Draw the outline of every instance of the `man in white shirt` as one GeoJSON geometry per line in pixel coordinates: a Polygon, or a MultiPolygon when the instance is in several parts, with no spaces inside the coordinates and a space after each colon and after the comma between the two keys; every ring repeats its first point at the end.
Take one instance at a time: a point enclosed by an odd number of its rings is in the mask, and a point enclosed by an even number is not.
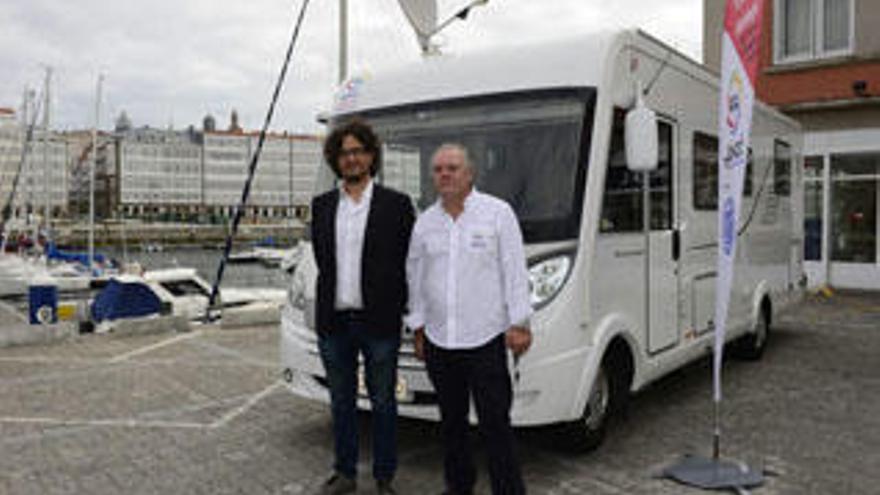
{"type": "Polygon", "coordinates": [[[502,200],[477,191],[474,187],[474,170],[465,147],[446,143],[436,151],[432,160],[432,177],[439,199],[418,218],[412,234],[407,262],[410,308],[406,323],[414,330],[416,354],[424,360],[438,397],[444,441],[446,494],[470,495],[477,478],[467,436],[469,405],[472,396],[487,451],[492,493],[496,495],[519,495],[525,493],[509,415],[512,399],[512,388],[505,349],[510,349],[516,357],[527,351],[531,343],[529,318],[532,313],[522,235],[513,209],[502,200]]]}
{"type": "Polygon", "coordinates": [[[316,327],[321,358],[325,371],[332,409],[335,453],[334,472],[321,489],[321,495],[340,495],[356,492],[358,449],[356,412],[358,356],[363,355],[365,384],[371,402],[373,439],[373,475],[378,495],[391,495],[395,493],[391,483],[397,468],[396,445],[397,404],[396,400],[397,366],[403,315],[407,302],[405,260],[415,213],[409,196],[372,182],[381,165],[381,144],[372,129],[363,122],[353,121],[334,130],[325,142],[324,152],[327,163],[342,181],[342,186],[313,198],[311,232],[317,271],[316,327]]]}

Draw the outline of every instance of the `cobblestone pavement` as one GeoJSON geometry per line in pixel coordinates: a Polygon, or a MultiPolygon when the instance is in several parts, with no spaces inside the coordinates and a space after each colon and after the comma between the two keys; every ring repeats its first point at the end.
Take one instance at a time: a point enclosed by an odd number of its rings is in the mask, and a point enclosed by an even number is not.
{"type": "MultiPolygon", "coordinates": [[[[47,346],[0,349],[0,494],[221,494],[310,494],[327,473],[331,460],[331,432],[327,407],[295,398],[278,383],[276,329],[223,330],[207,327],[190,333],[120,338],[98,335],[47,346]]],[[[760,363],[730,361],[725,370],[724,453],[770,472],[766,485],[753,493],[778,494],[877,494],[880,476],[880,295],[848,293],[828,299],[810,298],[775,326],[769,349],[760,363]]],[[[708,362],[699,362],[659,382],[635,397],[628,417],[615,425],[599,452],[578,456],[561,447],[562,430],[550,428],[519,431],[525,476],[531,494],[687,494],[700,492],[654,476],[657,471],[684,453],[708,454],[711,428],[711,377],[708,362]]],[[[428,495],[441,492],[440,438],[434,424],[403,420],[400,426],[400,470],[396,484],[401,495],[428,495]]],[[[364,443],[361,467],[361,493],[371,493],[368,438],[364,443]]],[[[478,493],[487,493],[484,468],[478,493]]]]}

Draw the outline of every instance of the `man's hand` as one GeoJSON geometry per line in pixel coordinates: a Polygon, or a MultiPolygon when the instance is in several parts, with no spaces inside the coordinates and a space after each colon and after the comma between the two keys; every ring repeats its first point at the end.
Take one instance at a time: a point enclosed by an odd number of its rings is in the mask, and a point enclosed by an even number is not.
{"type": "Polygon", "coordinates": [[[512,326],[507,331],[505,335],[505,341],[506,345],[513,353],[515,357],[518,357],[525,353],[530,347],[532,340],[531,332],[528,328],[516,326],[512,326]]]}
{"type": "Polygon", "coordinates": [[[413,337],[414,335],[414,349],[416,357],[423,362],[425,359],[425,340],[424,327],[419,328],[414,330],[413,337]]]}

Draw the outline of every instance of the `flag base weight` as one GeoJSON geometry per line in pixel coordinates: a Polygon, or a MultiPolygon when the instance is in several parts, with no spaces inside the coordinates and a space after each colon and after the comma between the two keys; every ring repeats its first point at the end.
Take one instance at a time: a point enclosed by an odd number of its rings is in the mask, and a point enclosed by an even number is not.
{"type": "Polygon", "coordinates": [[[752,469],[746,465],[737,461],[701,457],[697,456],[686,456],[676,463],[663,470],[663,476],[677,481],[683,484],[704,489],[719,490],[744,489],[762,485],[764,481],[763,473],[752,469]]]}

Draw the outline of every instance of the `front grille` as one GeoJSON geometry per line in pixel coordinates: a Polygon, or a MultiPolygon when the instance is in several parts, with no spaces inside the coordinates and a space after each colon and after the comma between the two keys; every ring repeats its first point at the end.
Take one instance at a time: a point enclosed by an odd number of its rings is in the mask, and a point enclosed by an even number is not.
{"type": "MultiPolygon", "coordinates": [[[[406,401],[406,404],[417,405],[436,405],[438,402],[436,393],[432,391],[413,391],[413,399],[409,401],[406,401]]],[[[328,382],[326,378],[318,375],[311,375],[315,382],[325,389],[329,388],[328,382]]]]}

